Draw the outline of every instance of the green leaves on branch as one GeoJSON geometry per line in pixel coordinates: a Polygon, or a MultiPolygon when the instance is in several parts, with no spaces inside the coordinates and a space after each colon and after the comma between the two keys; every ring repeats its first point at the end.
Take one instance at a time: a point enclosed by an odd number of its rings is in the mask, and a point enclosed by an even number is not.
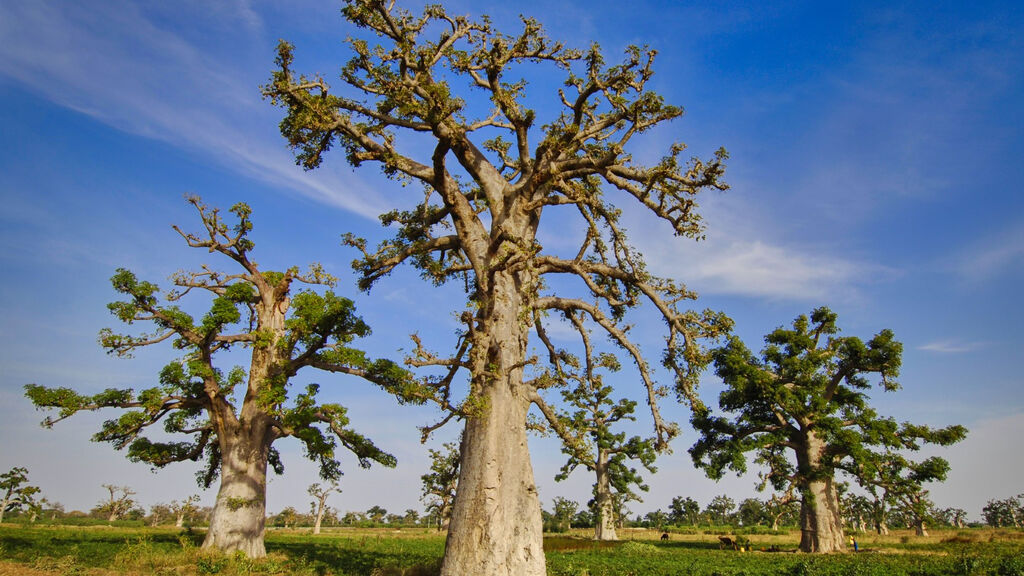
{"type": "Polygon", "coordinates": [[[884,391],[897,391],[902,347],[890,330],[883,330],[866,342],[856,337],[840,337],[835,314],[824,306],[794,320],[790,329],[781,327],[767,334],[761,356],[755,356],[738,338],[732,337],[712,354],[716,372],[726,386],[719,398],[720,416],[709,409],[696,411],[692,422],[700,437],[690,450],[693,461],[713,478],[720,478],[728,468],[742,474],[746,469],[746,453],[755,452],[757,462],[769,468],[766,480],[782,491],[792,482],[801,488],[809,482],[832,476],[837,470],[845,471],[863,483],[882,473],[884,462],[897,462],[900,470],[913,472],[899,480],[905,486],[944,477],[946,462],[938,457],[914,464],[901,451],[920,449],[922,442],[948,445],[962,439],[967,432],[961,425],[935,429],[882,417],[868,404],[873,375],[884,391]],[[804,463],[796,467],[791,458],[797,454],[804,463]]]}
{"type": "Polygon", "coordinates": [[[293,436],[302,441],[308,457],[319,462],[324,478],[337,478],[341,473],[336,448],[339,444],[353,453],[362,467],[374,461],[393,467],[396,459],[350,428],[344,407],[338,404],[317,404],[315,385],[288,402],[289,379],[306,366],[355,375],[374,382],[404,400],[419,401],[416,385],[408,373],[389,360],[372,360],[350,344],[357,338],[370,335],[370,327],[356,314],[352,301],[328,291],[301,290],[292,295],[292,283],[333,286],[336,280],[315,263],[303,274],[294,266],[282,272],[261,270],[247,255],[254,245],[247,235],[252,231],[251,210],[246,204],[233,205],[234,224],[224,221],[217,209],[210,209],[194,197],[187,199],[198,211],[204,233],[193,234],[174,228],[189,246],[226,257],[236,268],[225,273],[204,265],[200,270],[173,274],[174,290],[162,295],[156,284],[140,280],[127,269],[118,269],[111,280],[114,290],[127,297],[108,306],[114,316],[126,324],[149,323],[156,329],[152,334],[118,334],[108,328],[100,332],[100,344],[118,356],[130,356],[132,350],[170,340],[185,356],[167,364],[159,373],[157,386],[138,391],[110,389],[94,395],[82,395],[67,387],[25,386],[26,396],[39,408],[59,410],[43,422],[47,427],[82,410],[122,409],[120,416],[105,421],[93,439],[127,450],[128,459],[162,467],[172,462],[205,460],[205,469],[198,474],[199,483],[208,486],[219,474],[225,458],[238,458],[237,454],[264,454],[263,466],[283,471],[279,453],[271,444],[280,437],[293,436]],[[215,363],[219,352],[240,345],[251,349],[250,373],[237,366],[224,373],[215,363]],[[177,307],[178,301],[207,294],[209,309],[197,320],[177,307]],[[153,441],[144,435],[147,428],[161,421],[165,432],[188,437],[185,441],[153,441]]]}

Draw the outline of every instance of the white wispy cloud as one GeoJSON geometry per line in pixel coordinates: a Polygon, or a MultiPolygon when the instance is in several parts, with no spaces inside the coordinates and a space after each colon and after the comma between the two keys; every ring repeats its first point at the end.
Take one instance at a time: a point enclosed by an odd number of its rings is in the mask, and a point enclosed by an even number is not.
{"type": "Polygon", "coordinates": [[[954,272],[966,282],[983,282],[1007,271],[1015,269],[1019,270],[1024,269],[1024,221],[1019,221],[1008,227],[978,241],[954,258],[954,272]]]}
{"type": "Polygon", "coordinates": [[[679,278],[704,295],[718,294],[735,295],[776,300],[793,300],[818,302],[856,299],[863,285],[881,278],[891,277],[898,272],[884,266],[838,254],[825,248],[813,249],[794,245],[782,238],[782,234],[750,209],[741,197],[732,195],[724,199],[711,199],[704,204],[703,213],[709,235],[704,241],[673,240],[663,223],[634,221],[630,223],[631,238],[644,253],[652,272],[660,276],[679,278]]]}
{"type": "Polygon", "coordinates": [[[979,349],[985,345],[979,342],[965,342],[954,340],[941,340],[918,346],[918,350],[944,354],[957,354],[970,352],[979,349]]]}
{"type": "Polygon", "coordinates": [[[243,31],[261,28],[259,18],[244,1],[208,13],[208,17],[241,20],[243,32],[234,32],[231,41],[252,43],[252,52],[268,55],[261,70],[240,70],[217,60],[217,50],[196,46],[164,26],[155,24],[134,2],[83,3],[39,1],[0,3],[0,74],[57,104],[78,111],[125,132],[163,141],[255,180],[272,185],[285,187],[309,198],[371,218],[380,213],[384,205],[379,195],[339,168],[327,168],[308,174],[298,169],[276,130],[280,113],[260,98],[257,86],[269,76],[270,47],[257,36],[243,31]]]}

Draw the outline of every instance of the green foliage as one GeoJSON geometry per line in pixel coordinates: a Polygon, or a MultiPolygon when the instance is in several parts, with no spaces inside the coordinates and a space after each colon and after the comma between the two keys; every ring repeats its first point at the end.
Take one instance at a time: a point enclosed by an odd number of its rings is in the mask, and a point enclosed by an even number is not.
{"type": "Polygon", "coordinates": [[[40,488],[28,484],[28,470],[23,467],[15,467],[0,475],[0,521],[2,521],[5,513],[30,508],[36,505],[36,495],[40,492],[40,488]]]}
{"type": "Polygon", "coordinates": [[[967,431],[959,425],[937,430],[882,417],[868,404],[869,376],[876,374],[884,391],[896,391],[902,348],[890,330],[883,330],[866,342],[856,337],[840,337],[835,314],[826,308],[818,308],[809,316],[799,316],[789,328],[779,328],[767,335],[760,358],[752,354],[738,338],[732,337],[725,346],[713,351],[715,370],[726,386],[719,399],[719,407],[733,418],[715,415],[709,410],[697,410],[692,421],[701,436],[690,450],[694,462],[716,480],[728,469],[741,473],[746,470],[746,453],[755,452],[757,462],[770,469],[765,480],[778,490],[786,490],[791,482],[802,491],[812,481],[830,478],[838,471],[845,471],[868,486],[888,471],[889,485],[920,495],[920,483],[943,478],[949,466],[938,456],[914,464],[899,451],[919,449],[922,443],[950,444],[963,438],[967,431]],[[811,444],[811,439],[822,444],[820,452],[811,444]],[[799,466],[793,463],[793,455],[802,459],[799,466]]]}

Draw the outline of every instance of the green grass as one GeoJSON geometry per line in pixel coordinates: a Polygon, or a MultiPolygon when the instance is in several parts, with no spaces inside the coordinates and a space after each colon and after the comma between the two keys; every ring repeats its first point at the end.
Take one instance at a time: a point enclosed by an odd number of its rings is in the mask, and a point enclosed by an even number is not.
{"type": "MultiPolygon", "coordinates": [[[[43,574],[77,574],[88,576],[159,574],[182,576],[217,574],[228,576],[262,574],[297,576],[427,576],[437,574],[444,546],[443,536],[429,530],[335,529],[315,537],[305,530],[270,530],[267,536],[268,558],[259,560],[210,554],[200,551],[201,534],[183,533],[171,528],[91,527],[39,527],[0,525],[0,559],[43,574]]],[[[858,538],[864,553],[817,556],[795,553],[798,534],[751,535],[752,552],[720,550],[714,534],[674,534],[668,542],[659,541],[660,532],[628,529],[619,534],[624,540],[613,544],[592,542],[583,531],[568,535],[552,535],[544,540],[549,574],[553,576],[908,576],[961,575],[1024,576],[1024,533],[1017,531],[967,530],[934,533],[929,539],[919,539],[900,534],[884,538],[865,534],[858,538]],[[772,545],[785,551],[766,552],[772,545]]]]}

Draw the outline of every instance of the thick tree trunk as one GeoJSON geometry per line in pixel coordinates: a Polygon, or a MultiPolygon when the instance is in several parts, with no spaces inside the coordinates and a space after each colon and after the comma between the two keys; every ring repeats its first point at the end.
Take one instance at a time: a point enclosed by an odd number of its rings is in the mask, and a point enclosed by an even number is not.
{"type": "Polygon", "coordinates": [[[475,411],[467,420],[461,451],[460,474],[441,571],[442,576],[542,576],[546,575],[541,511],[527,443],[526,417],[531,401],[523,377],[522,365],[526,350],[528,329],[521,314],[522,286],[513,281],[506,272],[493,275],[492,298],[477,316],[481,324],[474,347],[471,401],[475,411]]]}
{"type": "Polygon", "coordinates": [[[915,534],[921,537],[925,537],[929,536],[925,522],[923,520],[919,520],[915,522],[915,534]]]}
{"type": "Polygon", "coordinates": [[[266,480],[269,444],[261,441],[252,442],[237,436],[234,441],[222,437],[221,482],[207,534],[202,547],[206,549],[216,549],[228,553],[240,551],[250,558],[266,557],[264,541],[265,526],[266,480]]]}
{"type": "Polygon", "coordinates": [[[801,533],[800,551],[810,553],[825,553],[846,551],[842,517],[833,476],[822,469],[821,458],[825,449],[824,443],[810,430],[806,434],[804,447],[797,452],[798,467],[802,475],[808,479],[801,489],[801,507],[800,511],[801,533]]]}
{"type": "Polygon", "coordinates": [[[596,475],[595,498],[597,517],[595,521],[595,540],[604,541],[613,541],[618,539],[615,527],[614,505],[608,473],[608,455],[606,451],[599,450],[595,471],[596,475]]]}
{"type": "Polygon", "coordinates": [[[184,524],[184,519],[185,515],[182,513],[177,515],[175,525],[178,528],[182,528],[184,524]]]}
{"type": "Polygon", "coordinates": [[[800,550],[804,552],[819,553],[845,551],[845,539],[836,491],[832,479],[818,481],[812,481],[802,493],[801,512],[801,537],[800,550]]]}

